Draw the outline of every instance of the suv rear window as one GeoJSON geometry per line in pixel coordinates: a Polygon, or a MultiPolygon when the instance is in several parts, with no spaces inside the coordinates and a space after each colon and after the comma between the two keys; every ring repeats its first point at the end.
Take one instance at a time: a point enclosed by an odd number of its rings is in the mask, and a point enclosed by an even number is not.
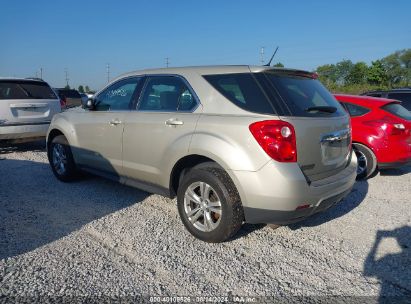
{"type": "Polygon", "coordinates": [[[53,99],[57,98],[53,90],[49,87],[47,83],[34,81],[0,81],[0,100],[3,99],[53,99]]]}
{"type": "Polygon", "coordinates": [[[264,72],[271,85],[272,89],[277,91],[284,101],[289,111],[292,116],[303,116],[307,117],[318,116],[339,116],[346,115],[344,108],[339,103],[323,85],[318,80],[301,75],[290,73],[264,72]],[[320,111],[307,111],[307,109],[314,107],[331,107],[336,108],[336,112],[332,113],[320,111]]]}
{"type": "Polygon", "coordinates": [[[207,75],[203,77],[224,96],[236,105],[243,109],[251,112],[267,114],[275,114],[274,110],[264,93],[251,73],[239,73],[235,74],[229,74],[207,75]]]}
{"type": "Polygon", "coordinates": [[[60,97],[71,98],[81,98],[81,96],[79,92],[75,90],[71,89],[57,89],[58,94],[60,97]]]}
{"type": "Polygon", "coordinates": [[[400,104],[396,103],[391,103],[383,106],[381,108],[386,111],[403,119],[411,121],[411,112],[409,111],[400,104]]]}

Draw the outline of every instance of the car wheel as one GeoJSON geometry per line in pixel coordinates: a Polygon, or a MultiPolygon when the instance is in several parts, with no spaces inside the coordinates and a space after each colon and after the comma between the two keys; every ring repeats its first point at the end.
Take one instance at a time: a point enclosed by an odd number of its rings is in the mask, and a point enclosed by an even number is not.
{"type": "Polygon", "coordinates": [[[62,134],[53,138],[51,143],[48,149],[48,157],[50,165],[55,176],[60,180],[64,182],[68,182],[74,180],[78,177],[78,172],[76,168],[70,146],[67,140],[62,134]]]}
{"type": "Polygon", "coordinates": [[[365,179],[371,176],[376,170],[377,165],[377,161],[375,156],[373,152],[367,147],[361,144],[356,143],[358,144],[353,144],[353,148],[355,153],[357,157],[357,180],[365,179]]]}
{"type": "Polygon", "coordinates": [[[244,218],[242,205],[236,188],[227,173],[221,168],[217,166],[206,166],[202,165],[192,169],[185,174],[178,189],[177,198],[178,209],[180,217],[184,225],[191,234],[197,238],[204,241],[216,243],[225,241],[235,235],[242,225],[244,218]]]}

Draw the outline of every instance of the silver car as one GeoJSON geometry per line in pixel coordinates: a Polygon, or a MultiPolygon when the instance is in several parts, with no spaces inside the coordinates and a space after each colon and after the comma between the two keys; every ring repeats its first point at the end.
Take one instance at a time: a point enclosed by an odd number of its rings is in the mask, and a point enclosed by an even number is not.
{"type": "Polygon", "coordinates": [[[323,87],[314,74],[304,71],[257,66],[210,66],[146,70],[128,73],[114,80],[85,104],[83,109],[69,111],[55,116],[48,132],[48,155],[51,167],[56,177],[64,182],[74,180],[82,169],[146,191],[177,198],[178,211],[184,225],[195,237],[208,242],[220,242],[231,238],[239,229],[243,222],[258,223],[289,224],[301,220],[338,202],[349,193],[355,181],[357,161],[351,149],[351,130],[349,116],[329,92],[323,87]]]}
{"type": "Polygon", "coordinates": [[[9,142],[22,142],[36,140],[41,138],[45,139],[49,125],[54,114],[61,112],[61,107],[59,99],[54,92],[46,82],[39,80],[11,78],[0,78],[0,143],[9,142]]]}

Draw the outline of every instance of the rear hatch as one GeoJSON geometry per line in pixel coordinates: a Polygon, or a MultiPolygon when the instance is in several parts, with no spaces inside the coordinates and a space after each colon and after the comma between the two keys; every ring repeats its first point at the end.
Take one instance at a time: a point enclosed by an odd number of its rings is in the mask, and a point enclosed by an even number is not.
{"type": "Polygon", "coordinates": [[[54,114],[59,113],[61,109],[60,103],[58,98],[47,83],[41,81],[27,80],[13,80],[0,80],[0,124],[4,125],[37,124],[50,122],[54,114]]]}
{"type": "Polygon", "coordinates": [[[312,73],[292,70],[280,70],[274,69],[254,74],[265,91],[270,102],[282,120],[286,121],[293,125],[296,133],[297,155],[297,161],[306,177],[311,181],[319,180],[337,174],[347,166],[351,158],[351,134],[350,119],[347,113],[329,92],[322,85],[312,73]]]}

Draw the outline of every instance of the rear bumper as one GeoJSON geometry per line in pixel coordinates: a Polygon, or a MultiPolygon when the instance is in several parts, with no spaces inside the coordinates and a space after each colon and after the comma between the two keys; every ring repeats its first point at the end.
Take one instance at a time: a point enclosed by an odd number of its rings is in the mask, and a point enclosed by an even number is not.
{"type": "Polygon", "coordinates": [[[341,200],[350,193],[356,179],[357,159],[353,154],[350,164],[341,172],[333,176],[320,180],[308,184],[301,170],[297,164],[285,163],[280,163],[272,161],[256,172],[233,171],[230,172],[240,194],[244,209],[245,221],[249,223],[259,223],[288,224],[302,220],[313,214],[327,209],[341,200]],[[309,205],[309,207],[304,209],[298,209],[303,205],[309,205]]]}
{"type": "Polygon", "coordinates": [[[51,122],[41,122],[43,123],[29,124],[3,125],[0,125],[0,141],[15,142],[27,141],[32,139],[43,138],[45,137],[49,126],[51,122]]]}
{"type": "Polygon", "coordinates": [[[391,169],[398,168],[406,166],[411,166],[411,156],[410,158],[399,161],[393,162],[382,163],[378,163],[378,168],[381,169],[391,169]]]}

